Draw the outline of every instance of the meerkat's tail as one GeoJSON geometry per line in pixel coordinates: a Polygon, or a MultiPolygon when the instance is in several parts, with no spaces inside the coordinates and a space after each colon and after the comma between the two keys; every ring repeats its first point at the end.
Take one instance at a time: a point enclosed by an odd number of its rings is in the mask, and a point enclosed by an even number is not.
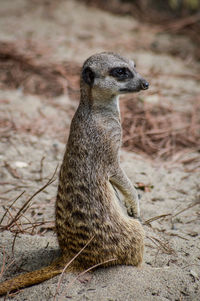
{"type": "Polygon", "coordinates": [[[22,274],[0,283],[0,296],[4,295],[9,292],[37,284],[54,277],[59,274],[61,274],[64,267],[63,261],[62,260],[60,256],[57,260],[48,266],[34,271],[22,274]]]}

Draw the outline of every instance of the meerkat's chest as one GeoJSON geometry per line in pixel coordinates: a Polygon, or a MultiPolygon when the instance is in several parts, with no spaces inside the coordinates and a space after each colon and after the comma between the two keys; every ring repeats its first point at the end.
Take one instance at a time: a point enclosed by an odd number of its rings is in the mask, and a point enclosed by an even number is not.
{"type": "Polygon", "coordinates": [[[109,118],[111,119],[102,122],[102,126],[101,126],[103,129],[105,137],[106,135],[110,140],[112,142],[121,143],[122,135],[122,130],[120,121],[116,118],[109,118]]]}

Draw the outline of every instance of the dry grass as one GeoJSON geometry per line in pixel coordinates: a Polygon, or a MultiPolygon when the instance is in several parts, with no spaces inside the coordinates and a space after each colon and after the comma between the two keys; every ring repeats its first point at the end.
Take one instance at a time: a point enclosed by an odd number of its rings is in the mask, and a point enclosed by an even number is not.
{"type": "Polygon", "coordinates": [[[164,159],[171,157],[176,153],[182,150],[194,149],[199,150],[200,142],[200,97],[197,97],[193,102],[193,107],[192,111],[185,112],[177,111],[171,106],[164,106],[160,104],[151,104],[142,102],[137,99],[129,99],[125,100],[122,109],[124,137],[123,146],[130,151],[142,152],[152,157],[164,159]]]}
{"type": "MultiPolygon", "coordinates": [[[[36,195],[38,194],[55,181],[55,177],[57,170],[57,166],[52,176],[47,182],[46,184],[39,189],[32,195],[25,202],[21,207],[21,208],[17,210],[14,206],[18,199],[22,197],[25,192],[24,190],[6,209],[0,221],[0,231],[2,231],[7,230],[17,234],[20,233],[24,233],[33,235],[37,233],[36,228],[39,227],[43,226],[50,223],[51,225],[54,221],[38,222],[32,222],[26,215],[27,210],[31,207],[31,202],[36,195]],[[4,223],[4,220],[6,220],[6,223],[4,223]]],[[[12,250],[13,248],[14,250],[14,244],[13,246],[12,250]]]]}
{"type": "MultiPolygon", "coordinates": [[[[19,43],[5,42],[0,42],[0,88],[22,89],[26,92],[39,95],[44,95],[47,97],[53,97],[67,93],[72,97],[78,93],[74,87],[78,85],[80,79],[76,75],[80,73],[80,67],[75,63],[54,64],[48,61],[48,49],[40,49],[42,48],[29,42],[24,42],[20,41],[19,43]]],[[[7,126],[10,127],[9,123],[7,126]]]]}

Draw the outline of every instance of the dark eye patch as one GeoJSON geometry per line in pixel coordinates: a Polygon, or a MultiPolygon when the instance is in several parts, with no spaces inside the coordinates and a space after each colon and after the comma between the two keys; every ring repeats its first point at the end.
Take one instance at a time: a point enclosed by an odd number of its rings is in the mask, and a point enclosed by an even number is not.
{"type": "Polygon", "coordinates": [[[123,80],[121,81],[128,79],[133,78],[133,74],[128,68],[124,67],[117,67],[112,69],[111,69],[109,73],[112,76],[118,79],[119,80],[123,80]]]}

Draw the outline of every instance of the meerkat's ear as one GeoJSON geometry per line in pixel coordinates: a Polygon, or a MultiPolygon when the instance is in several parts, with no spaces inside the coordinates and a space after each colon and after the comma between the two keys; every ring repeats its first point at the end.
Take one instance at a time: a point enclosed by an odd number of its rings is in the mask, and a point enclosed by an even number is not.
{"type": "Polygon", "coordinates": [[[82,77],[85,82],[90,86],[92,86],[94,82],[95,74],[91,69],[90,67],[87,67],[83,69],[82,73],[82,77]]]}

